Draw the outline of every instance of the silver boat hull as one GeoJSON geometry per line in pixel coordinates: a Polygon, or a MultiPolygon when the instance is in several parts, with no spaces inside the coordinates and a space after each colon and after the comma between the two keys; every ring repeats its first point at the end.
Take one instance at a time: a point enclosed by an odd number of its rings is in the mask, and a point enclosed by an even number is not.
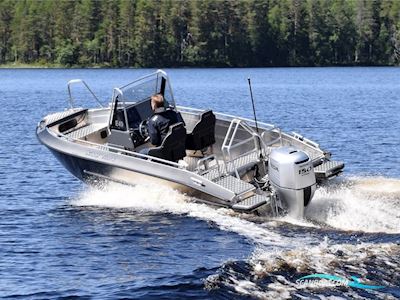
{"type": "MultiPolygon", "coordinates": [[[[279,203],[278,195],[301,216],[313,193],[316,179],[323,181],[340,173],[345,164],[330,161],[330,154],[320,149],[319,145],[297,134],[286,134],[273,125],[219,113],[212,113],[213,121],[207,121],[212,127],[213,144],[207,144],[206,151],[194,151],[186,150],[186,155],[178,162],[172,162],[168,160],[140,154],[141,147],[151,147],[140,132],[140,124],[151,116],[150,94],[142,95],[137,91],[145,91],[144,87],[154,87],[162,93],[171,107],[182,115],[187,132],[192,132],[197,125],[202,122],[203,131],[206,124],[203,117],[206,113],[210,116],[210,112],[175,105],[171,87],[166,73],[160,70],[155,73],[142,77],[127,85],[114,89],[112,104],[107,107],[89,109],[73,108],[74,101],[70,92],[70,101],[71,109],[46,116],[38,125],[36,133],[38,138],[71,173],[80,180],[93,184],[105,180],[131,185],[159,185],[166,186],[191,196],[197,200],[213,205],[226,207],[243,212],[263,213],[269,210],[277,214],[284,206],[279,203]],[[285,157],[279,154],[277,173],[274,181],[269,170],[269,158],[276,149],[288,149],[287,146],[303,151],[308,162],[291,159],[293,151],[289,151],[285,157]],[[294,190],[302,189],[304,196],[300,197],[298,193],[278,191],[284,187],[294,190]],[[289,186],[282,185],[291,174],[293,179],[289,186]],[[306,173],[313,181],[305,180],[306,173]],[[138,137],[138,130],[142,138],[138,137]]],[[[83,80],[73,80],[68,83],[69,93],[72,84],[82,83],[93,93],[83,80]]],[[[206,135],[197,137],[198,141],[210,135],[210,131],[206,135]]],[[[181,153],[185,154],[185,150],[179,149],[181,153]]]]}

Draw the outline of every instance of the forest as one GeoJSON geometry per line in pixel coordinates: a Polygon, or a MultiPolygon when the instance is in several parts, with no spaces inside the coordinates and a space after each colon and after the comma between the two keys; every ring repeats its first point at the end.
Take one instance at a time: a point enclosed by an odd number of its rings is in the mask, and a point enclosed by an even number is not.
{"type": "Polygon", "coordinates": [[[44,66],[79,67],[228,67],[313,66],[400,65],[400,0],[203,0],[189,1],[167,0],[78,0],[74,1],[62,0],[0,0],[0,65],[12,66],[20,64],[44,66]]]}

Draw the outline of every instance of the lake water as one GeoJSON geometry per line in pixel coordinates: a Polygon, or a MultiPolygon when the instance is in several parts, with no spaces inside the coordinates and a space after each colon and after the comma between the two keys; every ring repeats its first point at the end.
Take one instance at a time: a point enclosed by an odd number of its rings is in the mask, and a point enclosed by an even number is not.
{"type": "MultiPolygon", "coordinates": [[[[75,296],[86,298],[145,298],[149,299],[170,298],[272,298],[310,298],[319,299],[324,297],[400,299],[400,68],[263,68],[259,69],[167,69],[178,105],[206,108],[245,117],[253,116],[246,77],[251,76],[259,120],[277,125],[286,131],[295,131],[319,143],[323,149],[331,151],[335,160],[346,161],[345,175],[317,192],[306,214],[306,221],[296,221],[285,217],[272,220],[264,220],[194,203],[186,196],[164,188],[126,187],[113,184],[102,190],[86,186],[70,175],[35,137],[35,125],[46,114],[64,109],[67,105],[66,81],[75,78],[84,78],[105,103],[110,100],[113,87],[121,86],[153,70],[61,70],[16,70],[0,69],[0,297],[21,298],[65,298],[75,296]],[[315,273],[324,273],[344,277],[356,276],[365,284],[385,286],[377,290],[348,287],[301,287],[295,280],[315,273]]],[[[77,97],[82,105],[90,104],[86,97],[77,97]]]]}

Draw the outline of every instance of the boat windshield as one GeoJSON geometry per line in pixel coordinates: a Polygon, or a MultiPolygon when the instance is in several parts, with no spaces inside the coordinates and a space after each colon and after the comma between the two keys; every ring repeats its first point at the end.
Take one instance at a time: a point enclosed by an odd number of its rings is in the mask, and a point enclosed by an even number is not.
{"type": "Polygon", "coordinates": [[[122,130],[126,131],[134,123],[136,128],[141,121],[146,119],[153,114],[150,103],[151,96],[155,94],[162,94],[164,97],[164,105],[166,108],[171,107],[175,108],[175,104],[171,88],[169,83],[167,74],[163,70],[159,70],[156,72],[138,79],[124,86],[114,89],[113,98],[109,122],[110,128],[122,130]],[[132,117],[133,113],[136,117],[132,117]]]}
{"type": "Polygon", "coordinates": [[[164,96],[166,107],[171,106],[175,107],[175,104],[169,82],[168,83],[168,78],[165,72],[159,70],[157,72],[141,78],[129,84],[119,88],[120,93],[119,97],[119,101],[124,102],[139,102],[149,100],[152,95],[160,93],[164,96]]]}

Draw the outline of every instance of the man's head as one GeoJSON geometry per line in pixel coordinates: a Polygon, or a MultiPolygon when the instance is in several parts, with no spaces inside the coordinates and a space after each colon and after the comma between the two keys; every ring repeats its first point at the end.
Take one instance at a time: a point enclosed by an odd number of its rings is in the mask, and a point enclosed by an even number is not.
{"type": "Polygon", "coordinates": [[[154,94],[156,95],[151,96],[151,106],[153,110],[164,106],[164,99],[163,95],[159,94],[154,94]]]}

